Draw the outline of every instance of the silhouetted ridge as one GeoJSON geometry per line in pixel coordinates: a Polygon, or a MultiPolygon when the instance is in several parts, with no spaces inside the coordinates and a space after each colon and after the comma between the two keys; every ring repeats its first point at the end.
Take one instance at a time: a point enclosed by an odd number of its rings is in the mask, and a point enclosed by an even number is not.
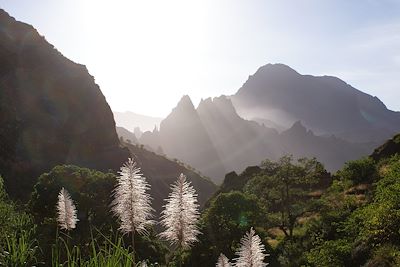
{"type": "Polygon", "coordinates": [[[4,11],[0,10],[0,126],[0,173],[5,179],[6,185],[11,195],[26,198],[31,191],[33,185],[40,174],[51,169],[55,165],[66,163],[103,170],[116,169],[129,157],[129,152],[119,147],[119,142],[115,129],[115,124],[111,110],[94,79],[88,72],[85,66],[77,64],[66,58],[42,37],[37,32],[32,26],[17,21],[4,11]]]}

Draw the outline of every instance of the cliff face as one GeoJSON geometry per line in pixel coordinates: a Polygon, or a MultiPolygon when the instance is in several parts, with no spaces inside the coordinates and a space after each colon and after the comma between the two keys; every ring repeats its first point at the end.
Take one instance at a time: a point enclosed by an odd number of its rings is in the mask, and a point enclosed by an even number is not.
{"type": "Polygon", "coordinates": [[[93,168],[101,170],[116,169],[130,156],[128,151],[120,148],[112,112],[94,79],[88,72],[85,66],[77,64],[67,59],[50,44],[31,26],[17,21],[4,11],[0,9],[0,153],[0,172],[4,177],[11,194],[24,198],[19,192],[28,193],[38,175],[58,164],[66,163],[93,168]]]}

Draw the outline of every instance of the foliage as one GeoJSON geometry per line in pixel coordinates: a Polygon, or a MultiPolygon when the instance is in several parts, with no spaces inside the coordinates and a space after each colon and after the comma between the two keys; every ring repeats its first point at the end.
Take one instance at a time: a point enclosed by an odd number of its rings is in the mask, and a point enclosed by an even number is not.
{"type": "MultiPolygon", "coordinates": [[[[69,233],[70,237],[69,241],[71,247],[76,246],[80,247],[80,251],[81,255],[89,255],[90,248],[86,245],[91,242],[91,234],[92,229],[98,229],[106,236],[115,231],[112,230],[118,228],[117,222],[113,217],[110,211],[111,196],[116,180],[115,174],[109,173],[104,173],[97,171],[70,165],[55,166],[51,171],[40,176],[32,194],[29,204],[30,211],[33,213],[35,223],[38,225],[37,232],[39,244],[43,251],[51,251],[51,246],[54,242],[57,230],[56,219],[56,205],[60,189],[64,187],[69,191],[77,207],[79,222],[74,230],[69,233]]],[[[139,259],[145,258],[153,261],[164,262],[164,256],[167,252],[166,246],[158,240],[155,233],[149,228],[149,235],[144,237],[139,236],[135,236],[139,259]]],[[[45,252],[44,262],[51,262],[51,255],[45,252]]],[[[125,244],[129,244],[128,236],[123,236],[125,244]]]]}
{"type": "Polygon", "coordinates": [[[371,157],[365,157],[360,159],[352,161],[347,162],[342,170],[340,170],[337,174],[341,179],[348,180],[353,182],[353,184],[366,183],[372,182],[376,180],[376,163],[371,157]]]}
{"type": "Polygon", "coordinates": [[[37,263],[40,252],[37,242],[34,236],[35,235],[36,229],[32,222],[31,217],[27,214],[19,209],[16,204],[9,200],[3,186],[3,181],[0,175],[0,266],[20,266],[33,265],[37,263]]]}
{"type": "Polygon", "coordinates": [[[310,199],[309,195],[312,191],[314,185],[318,183],[318,179],[323,175],[324,171],[323,167],[319,162],[314,159],[309,159],[303,158],[299,159],[295,163],[292,156],[284,156],[278,162],[264,161],[264,166],[270,175],[256,176],[246,184],[246,192],[259,196],[263,201],[269,212],[274,214],[273,218],[275,226],[282,230],[286,237],[293,238],[293,231],[298,221],[298,218],[302,216],[311,209],[310,204],[310,199]]]}
{"type": "MultiPolygon", "coordinates": [[[[100,237],[92,237],[91,241],[89,245],[90,248],[88,257],[83,254],[80,246],[74,246],[71,248],[68,247],[67,240],[59,237],[56,243],[53,247],[52,264],[54,266],[66,265],[72,267],[76,266],[89,267],[112,267],[116,266],[127,267],[131,267],[134,260],[132,255],[129,250],[125,248],[123,239],[120,237],[116,237],[112,239],[104,236],[103,234],[99,233],[100,237]],[[65,261],[61,261],[60,254],[65,251],[67,255],[65,261]],[[104,240],[103,242],[99,242],[98,240],[104,240]]],[[[134,265],[136,266],[144,266],[141,264],[147,264],[145,260],[134,265]]],[[[154,264],[149,264],[146,266],[158,266],[158,262],[154,264]]]]}
{"type": "Polygon", "coordinates": [[[351,251],[351,243],[347,240],[338,239],[340,240],[329,240],[322,243],[311,250],[307,255],[308,262],[313,266],[320,267],[330,267],[345,266],[349,266],[348,263],[350,257],[351,251]]]}
{"type": "MultiPolygon", "coordinates": [[[[229,258],[233,258],[238,247],[241,238],[252,225],[258,229],[263,229],[267,224],[266,211],[259,203],[255,197],[238,191],[234,191],[229,193],[221,193],[212,200],[208,208],[203,212],[201,220],[201,231],[203,234],[199,236],[200,241],[197,245],[193,247],[192,251],[187,260],[187,266],[210,266],[214,265],[221,252],[229,258]]],[[[266,234],[261,231],[260,234],[263,238],[266,234]]],[[[270,253],[271,249],[268,245],[267,252],[270,253]]]]}

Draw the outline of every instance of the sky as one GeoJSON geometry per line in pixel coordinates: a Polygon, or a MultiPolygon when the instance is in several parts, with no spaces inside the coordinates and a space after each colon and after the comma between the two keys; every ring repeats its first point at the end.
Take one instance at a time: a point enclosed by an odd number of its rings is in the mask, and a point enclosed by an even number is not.
{"type": "Polygon", "coordinates": [[[112,109],[116,111],[129,111],[152,116],[165,117],[185,93],[190,96],[195,105],[203,98],[234,94],[241,86],[259,67],[269,63],[283,63],[304,74],[337,76],[358,89],[378,97],[392,110],[400,111],[400,0],[197,0],[112,0],[0,0],[0,6],[16,19],[32,25],[65,56],[78,63],[85,65],[95,78],[112,109]]]}

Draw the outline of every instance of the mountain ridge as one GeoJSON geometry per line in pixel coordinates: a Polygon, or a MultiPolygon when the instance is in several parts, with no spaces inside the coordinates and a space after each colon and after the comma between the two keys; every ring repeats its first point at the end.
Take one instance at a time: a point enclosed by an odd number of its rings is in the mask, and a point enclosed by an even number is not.
{"type": "Polygon", "coordinates": [[[167,118],[168,120],[161,123],[160,131],[147,132],[143,135],[147,138],[140,138],[139,143],[151,146],[154,151],[155,144],[147,141],[157,139],[156,145],[162,147],[166,155],[177,158],[181,161],[188,163],[215,180],[218,184],[225,175],[224,171],[233,171],[240,172],[250,165],[258,165],[262,160],[267,159],[275,160],[286,154],[292,154],[296,157],[316,157],[323,162],[330,171],[334,171],[340,168],[345,161],[358,158],[371,152],[374,146],[372,143],[364,144],[354,144],[333,136],[318,136],[311,130],[306,128],[301,121],[297,121],[290,127],[280,133],[276,130],[242,118],[237,113],[230,98],[226,96],[202,99],[196,110],[188,96],[184,96],[182,100],[167,118]],[[203,167],[192,154],[202,150],[205,144],[215,150],[218,157],[213,163],[221,165],[213,175],[203,167]],[[180,131],[175,128],[183,123],[195,129],[200,129],[208,136],[207,141],[197,139],[196,136],[192,136],[190,131],[180,131]],[[186,154],[179,154],[170,147],[165,149],[170,143],[179,142],[186,154]],[[164,125],[172,126],[168,135],[164,134],[164,125]],[[182,116],[186,117],[183,121],[178,118],[182,116]]]}
{"type": "Polygon", "coordinates": [[[278,124],[287,126],[298,120],[302,121],[306,127],[319,134],[333,134],[346,140],[354,142],[374,142],[378,144],[389,138],[400,130],[400,117],[400,113],[389,110],[379,98],[371,96],[353,87],[337,77],[331,76],[321,76],[303,75],[283,64],[268,64],[261,67],[252,75],[248,79],[234,95],[230,96],[239,114],[243,117],[257,117],[270,120],[278,124]]]}

